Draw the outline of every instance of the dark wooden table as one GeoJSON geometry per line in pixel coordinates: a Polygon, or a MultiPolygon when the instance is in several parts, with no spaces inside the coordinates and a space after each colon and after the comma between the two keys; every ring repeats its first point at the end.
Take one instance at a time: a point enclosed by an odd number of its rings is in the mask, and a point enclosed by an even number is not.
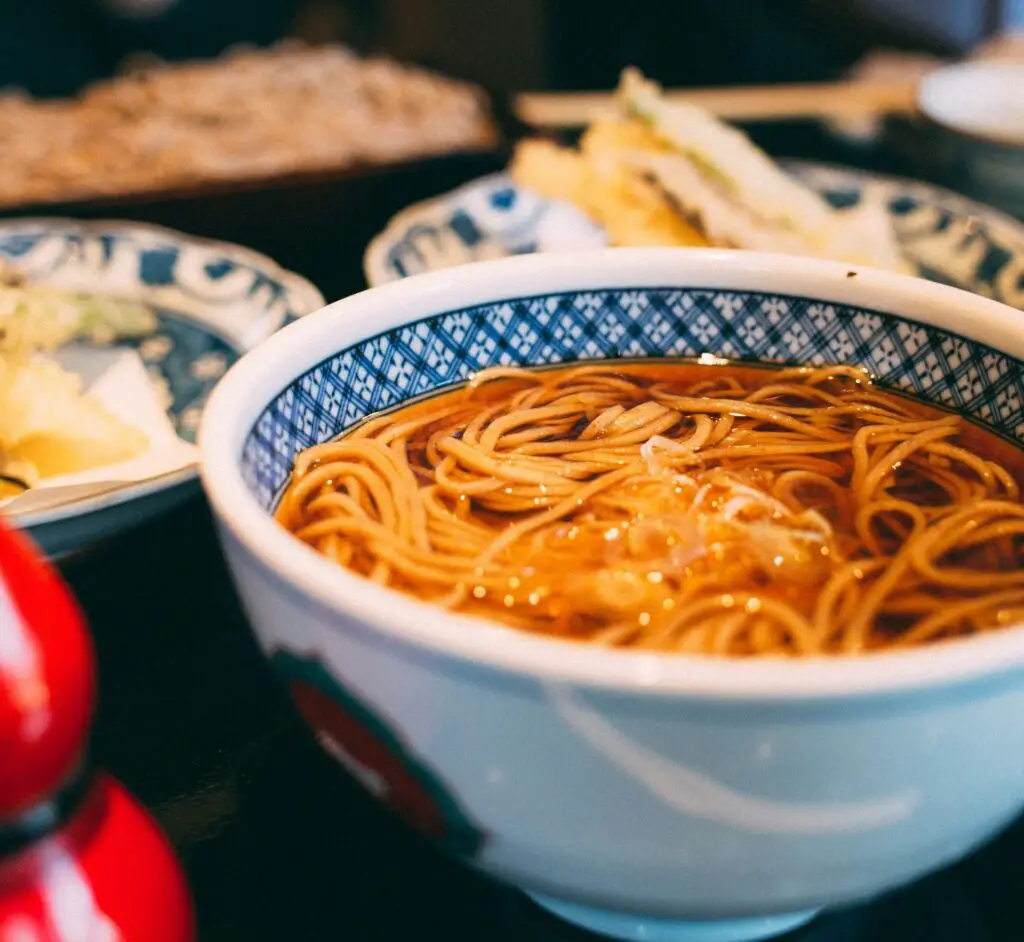
{"type": "MultiPolygon", "coordinates": [[[[192,884],[203,942],[384,942],[431,937],[448,940],[567,940],[587,937],[543,913],[518,893],[496,885],[443,858],[387,816],[320,751],[294,715],[252,641],[216,545],[207,507],[198,494],[185,507],[62,566],[88,615],[95,638],[101,674],[101,696],[92,752],[96,762],[114,772],[152,809],[178,849],[192,884]]],[[[1024,821],[968,861],[867,906],[827,915],[793,937],[806,942],[1020,942],[1024,937],[1024,821]]],[[[906,171],[884,155],[842,153],[813,132],[764,129],[761,138],[778,152],[906,171]]],[[[425,179],[422,196],[436,188],[425,179]]]]}

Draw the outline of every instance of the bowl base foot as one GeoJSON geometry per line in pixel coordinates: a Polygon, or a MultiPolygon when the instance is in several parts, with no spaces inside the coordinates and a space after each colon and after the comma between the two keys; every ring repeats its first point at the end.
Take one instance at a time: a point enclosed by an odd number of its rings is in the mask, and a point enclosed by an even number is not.
{"type": "Polygon", "coordinates": [[[586,930],[628,942],[752,942],[785,934],[799,928],[815,917],[815,910],[790,914],[734,919],[702,921],[690,921],[667,918],[656,918],[589,907],[537,894],[529,894],[536,903],[555,915],[586,930]]]}

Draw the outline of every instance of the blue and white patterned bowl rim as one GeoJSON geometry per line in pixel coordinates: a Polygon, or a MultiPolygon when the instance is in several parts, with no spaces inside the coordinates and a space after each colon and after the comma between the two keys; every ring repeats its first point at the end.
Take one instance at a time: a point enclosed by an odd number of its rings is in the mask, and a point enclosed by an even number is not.
{"type": "MultiPolygon", "coordinates": [[[[889,217],[895,239],[905,257],[922,276],[1024,309],[1024,223],[992,208],[931,184],[874,174],[845,167],[788,160],[782,165],[840,209],[875,207],[889,217]]],[[[571,204],[544,198],[532,190],[519,186],[505,173],[482,177],[436,198],[417,203],[398,213],[368,246],[363,259],[366,280],[372,287],[423,272],[504,256],[598,248],[608,243],[604,231],[571,204]]]]}
{"type": "Polygon", "coordinates": [[[291,382],[262,411],[244,440],[240,467],[247,487],[265,510],[272,510],[288,480],[295,456],[302,450],[331,439],[370,414],[464,381],[475,371],[495,365],[544,365],[576,361],[627,358],[710,356],[785,364],[853,363],[869,369],[883,384],[953,409],[1018,442],[1024,442],[1024,372],[1021,361],[961,335],[888,313],[797,296],[683,286],[656,288],[571,291],[502,300],[428,317],[358,342],[330,356],[291,382]]]}

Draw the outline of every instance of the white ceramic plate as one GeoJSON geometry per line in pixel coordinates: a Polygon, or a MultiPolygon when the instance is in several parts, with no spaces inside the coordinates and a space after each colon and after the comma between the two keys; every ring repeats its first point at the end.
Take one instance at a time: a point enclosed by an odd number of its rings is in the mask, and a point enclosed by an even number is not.
{"type": "MultiPolygon", "coordinates": [[[[468,184],[444,196],[412,206],[396,216],[365,252],[364,268],[368,284],[374,286],[422,272],[501,256],[590,248],[606,244],[605,233],[570,204],[549,200],[516,185],[506,174],[495,174],[468,184]]],[[[788,162],[787,169],[822,193],[835,207],[874,202],[885,209],[901,250],[921,275],[1024,309],[1024,224],[983,205],[931,185],[819,164],[788,162]]]]}
{"type": "Polygon", "coordinates": [[[55,556],[77,551],[142,521],[184,499],[195,488],[196,476],[194,436],[205,399],[231,363],[289,321],[324,305],[324,298],[310,283],[259,254],[237,246],[194,238],[163,228],[132,223],[43,219],[0,221],[0,259],[11,264],[34,282],[139,300],[155,309],[159,325],[154,335],[109,346],[75,344],[60,350],[59,361],[82,376],[85,384],[109,409],[147,433],[150,450],[132,461],[49,480],[0,506],[8,521],[28,530],[47,552],[55,556]]]}

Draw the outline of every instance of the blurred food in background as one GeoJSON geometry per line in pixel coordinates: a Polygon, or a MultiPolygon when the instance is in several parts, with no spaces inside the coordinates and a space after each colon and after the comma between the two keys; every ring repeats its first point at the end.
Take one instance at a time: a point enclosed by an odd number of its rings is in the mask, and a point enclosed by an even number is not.
{"type": "Polygon", "coordinates": [[[235,181],[388,163],[450,152],[474,151],[490,147],[496,139],[485,96],[473,86],[383,58],[362,58],[340,45],[314,47],[292,42],[265,49],[238,49],[209,62],[155,65],[89,86],[74,99],[39,100],[15,93],[0,99],[0,205],[40,204],[109,195],[165,190],[227,180],[235,181]]]}
{"type": "Polygon", "coordinates": [[[26,284],[10,267],[0,267],[0,502],[47,478],[126,460],[141,454],[149,445],[144,433],[111,414],[96,397],[83,390],[81,377],[63,367],[52,356],[62,345],[84,338],[99,342],[147,335],[156,328],[154,312],[137,302],[61,290],[53,287],[26,284]]]}
{"type": "Polygon", "coordinates": [[[659,86],[631,68],[625,71],[616,97],[617,115],[591,124],[575,150],[534,138],[518,145],[511,169],[513,180],[547,197],[570,201],[605,229],[614,245],[709,245],[815,256],[897,270],[906,268],[885,216],[868,204],[837,210],[812,189],[788,175],[742,133],[688,102],[666,102],[659,86]]]}
{"type": "MultiPolygon", "coordinates": [[[[521,0],[504,4],[462,0],[35,0],[25,4],[0,4],[0,149],[6,172],[0,180],[0,215],[47,213],[89,218],[129,217],[251,246],[308,275],[332,298],[364,287],[358,260],[367,242],[403,207],[502,167],[522,127],[502,120],[508,101],[522,91],[611,90],[626,62],[678,90],[830,82],[845,77],[876,84],[918,78],[933,64],[953,61],[983,43],[1008,55],[1004,35],[1021,0],[691,0],[673,5],[656,0],[596,5],[586,0],[521,0]],[[306,45],[271,45],[291,35],[306,45]],[[496,121],[480,88],[493,94],[496,121]]],[[[863,167],[966,189],[913,116],[887,119],[872,114],[839,121],[771,115],[742,127],[764,153],[863,167]]],[[[694,227],[656,198],[647,207],[664,221],[659,238],[681,238],[694,227]]]]}

